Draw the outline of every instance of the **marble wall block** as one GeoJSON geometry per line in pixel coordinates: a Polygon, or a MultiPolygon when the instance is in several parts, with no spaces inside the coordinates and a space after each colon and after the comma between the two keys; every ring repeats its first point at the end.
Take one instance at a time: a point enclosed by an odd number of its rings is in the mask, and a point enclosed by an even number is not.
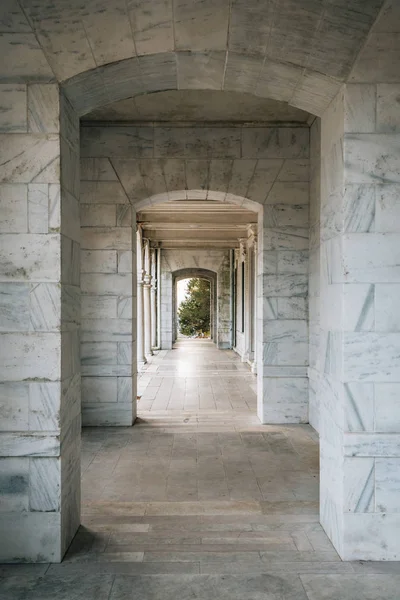
{"type": "Polygon", "coordinates": [[[83,249],[100,250],[107,250],[111,249],[116,250],[130,250],[132,245],[132,230],[128,227],[83,227],[81,231],[81,244],[83,249]]]}
{"type": "Polygon", "coordinates": [[[344,125],[347,133],[374,133],[376,128],[377,102],[376,86],[373,84],[353,84],[346,87],[345,102],[345,120],[344,125]]]}
{"type": "Polygon", "coordinates": [[[399,101],[400,87],[400,83],[385,84],[384,83],[376,85],[377,105],[376,130],[380,133],[398,133],[400,130],[400,122],[398,106],[399,101]]]}
{"type": "Polygon", "coordinates": [[[400,285],[395,283],[391,284],[380,283],[375,285],[375,330],[381,332],[400,332],[400,321],[398,313],[398,309],[400,297],[400,285]]]}
{"type": "Polygon", "coordinates": [[[81,204],[81,226],[116,227],[117,211],[117,206],[114,204],[81,204]]]}
{"type": "Polygon", "coordinates": [[[59,334],[37,333],[33,334],[29,333],[4,333],[2,336],[2,342],[0,350],[1,361],[0,376],[2,381],[20,381],[26,379],[32,379],[39,378],[52,381],[57,381],[60,377],[60,355],[61,351],[59,334]]]}
{"type": "Polygon", "coordinates": [[[0,162],[2,165],[2,171],[0,175],[0,181],[6,183],[58,183],[59,179],[59,164],[60,146],[58,138],[56,134],[21,134],[17,135],[9,134],[2,134],[2,144],[0,150],[0,162]]]}
{"type": "Polygon", "coordinates": [[[0,233],[28,233],[28,214],[27,197],[28,189],[26,185],[22,184],[0,184],[0,201],[2,209],[0,216],[0,233]]]}
{"type": "Polygon", "coordinates": [[[25,84],[0,84],[0,131],[3,133],[21,133],[25,133],[27,130],[27,89],[25,84]]]}
{"type": "Polygon", "coordinates": [[[33,133],[59,133],[60,129],[60,103],[58,86],[54,84],[33,84],[28,87],[28,123],[29,131],[33,133]]]}
{"type": "Polygon", "coordinates": [[[62,556],[60,539],[61,523],[61,516],[60,512],[8,512],[0,515],[0,535],[3,540],[8,539],[7,546],[3,544],[0,551],[0,560],[3,562],[43,562],[46,560],[52,562],[61,562],[62,556]]]}
{"type": "Polygon", "coordinates": [[[374,384],[370,383],[356,382],[349,382],[344,384],[343,388],[344,412],[344,429],[349,432],[374,431],[374,384]]]}
{"type": "MultiPolygon", "coordinates": [[[[132,209],[126,202],[126,196],[119,183],[114,181],[109,172],[109,163],[93,158],[88,166],[90,181],[83,181],[84,191],[81,201],[82,216],[81,239],[82,248],[80,257],[82,302],[81,353],[82,375],[82,416],[84,425],[131,425],[136,416],[136,365],[136,354],[131,347],[134,334],[133,296],[136,273],[132,241],[132,209]],[[131,349],[130,354],[126,349],[128,345],[131,349]],[[116,407],[117,401],[122,406],[116,407]],[[94,174],[99,176],[98,182],[94,174]]],[[[82,177],[89,177],[86,170],[82,177]]]]}
{"type": "Polygon", "coordinates": [[[81,156],[84,158],[99,158],[108,157],[112,158],[117,157],[124,158],[128,157],[133,158],[153,158],[153,148],[154,130],[150,127],[130,127],[126,128],[112,127],[82,127],[81,156]]]}
{"type": "Polygon", "coordinates": [[[281,158],[296,159],[309,158],[309,135],[308,128],[300,128],[296,129],[288,128],[249,128],[243,129],[242,154],[242,158],[268,158],[277,159],[281,158]]]}
{"type": "Polygon", "coordinates": [[[226,55],[224,51],[220,52],[212,52],[205,54],[201,53],[181,52],[177,55],[178,89],[213,89],[220,90],[222,85],[226,55]]]}
{"type": "Polygon", "coordinates": [[[117,377],[83,377],[82,384],[82,392],[85,402],[91,403],[100,402],[100,403],[104,402],[108,403],[113,401],[117,401],[117,377]]]}
{"type": "Polygon", "coordinates": [[[16,281],[20,280],[37,281],[57,281],[60,276],[60,236],[56,234],[46,235],[46,236],[35,234],[16,234],[12,235],[3,236],[0,241],[0,255],[2,258],[2,263],[0,269],[0,279],[3,281],[16,281]]]}
{"type": "Polygon", "coordinates": [[[396,382],[397,383],[377,383],[373,384],[374,392],[373,418],[375,431],[380,432],[387,432],[398,433],[400,426],[400,405],[399,401],[400,383],[396,382]]]}
{"type": "Polygon", "coordinates": [[[345,495],[343,508],[344,512],[360,513],[374,512],[375,508],[375,479],[376,475],[374,459],[368,458],[346,458],[344,462],[344,493],[345,495]]]}
{"type": "Polygon", "coordinates": [[[397,531],[400,524],[399,514],[387,514],[375,513],[353,514],[343,514],[343,550],[342,555],[344,560],[348,561],[355,560],[361,555],[366,558],[363,560],[376,560],[377,554],[377,544],[384,552],[384,560],[391,561],[397,561],[399,556],[398,549],[398,540],[397,531]]]}
{"type": "Polygon", "coordinates": [[[60,504],[61,486],[60,484],[61,458],[49,458],[45,459],[31,458],[29,462],[29,481],[30,485],[29,494],[29,503],[31,511],[50,512],[60,512],[60,504]]]}
{"type": "Polygon", "coordinates": [[[344,280],[350,283],[398,283],[400,275],[398,265],[398,257],[400,250],[400,238],[398,233],[370,233],[366,234],[349,234],[344,237],[343,255],[344,280]]]}
{"type": "MultiPolygon", "coordinates": [[[[109,204],[113,205],[116,204],[126,204],[127,199],[126,194],[120,183],[117,181],[103,181],[101,178],[99,181],[85,180],[81,180],[81,203],[84,205],[94,204],[98,203],[102,205],[109,204]]],[[[92,159],[96,161],[100,159],[92,159]]],[[[89,210],[87,207],[85,210],[89,210]]]]}
{"type": "Polygon", "coordinates": [[[376,512],[387,513],[399,513],[400,509],[398,501],[398,497],[400,490],[400,458],[375,458],[375,478],[376,512]]]}
{"type": "Polygon", "coordinates": [[[269,377],[264,379],[264,403],[268,422],[273,423],[291,423],[295,422],[300,423],[308,421],[308,382],[306,377],[300,378],[292,378],[288,377],[278,378],[269,377]]]}
{"type": "Polygon", "coordinates": [[[399,153],[400,143],[396,134],[363,134],[346,134],[345,151],[345,162],[346,180],[350,183],[368,183],[381,182],[400,183],[400,164],[399,153]],[[384,163],[382,159],[383,154],[386,157],[384,163]]]}
{"type": "Polygon", "coordinates": [[[0,459],[0,476],[2,483],[2,500],[0,506],[0,513],[17,512],[29,511],[29,458],[16,458],[0,459]]]}
{"type": "Polygon", "coordinates": [[[167,52],[173,50],[173,26],[171,2],[159,2],[146,8],[139,4],[134,4],[133,7],[131,20],[136,48],[139,55],[146,54],[152,54],[155,52],[167,52]]]}
{"type": "Polygon", "coordinates": [[[375,232],[392,233],[398,233],[400,229],[399,222],[399,185],[384,184],[374,186],[376,203],[375,206],[375,232]]]}
{"type": "Polygon", "coordinates": [[[116,250],[81,250],[81,274],[87,274],[100,273],[104,274],[109,273],[117,273],[118,267],[118,256],[116,250]]]}
{"type": "Polygon", "coordinates": [[[22,382],[1,382],[0,387],[1,394],[0,398],[1,431],[24,431],[29,429],[29,419],[30,415],[29,408],[29,384],[22,382]]]}

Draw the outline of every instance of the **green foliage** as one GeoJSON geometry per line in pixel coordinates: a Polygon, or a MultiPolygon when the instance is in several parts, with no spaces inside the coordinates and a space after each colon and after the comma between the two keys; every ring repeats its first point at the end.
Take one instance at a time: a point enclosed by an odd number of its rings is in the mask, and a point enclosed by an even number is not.
{"type": "Polygon", "coordinates": [[[190,336],[205,334],[206,337],[209,336],[210,326],[210,283],[204,279],[194,278],[188,281],[185,300],[180,305],[178,311],[178,316],[179,330],[183,335],[190,336]]]}

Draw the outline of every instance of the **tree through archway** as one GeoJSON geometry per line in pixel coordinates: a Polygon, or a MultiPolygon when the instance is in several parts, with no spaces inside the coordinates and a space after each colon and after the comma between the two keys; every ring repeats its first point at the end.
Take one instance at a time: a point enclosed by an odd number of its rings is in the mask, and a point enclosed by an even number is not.
{"type": "Polygon", "coordinates": [[[211,312],[210,293],[211,293],[210,282],[204,279],[198,278],[193,278],[188,280],[186,288],[186,294],[185,298],[181,303],[178,309],[178,322],[179,332],[183,335],[193,337],[210,337],[211,312]]]}

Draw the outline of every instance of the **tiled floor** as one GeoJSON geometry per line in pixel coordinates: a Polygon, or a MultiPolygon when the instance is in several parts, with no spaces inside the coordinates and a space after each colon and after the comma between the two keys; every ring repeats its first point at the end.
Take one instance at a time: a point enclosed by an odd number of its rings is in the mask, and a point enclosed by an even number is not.
{"type": "Polygon", "coordinates": [[[256,378],[249,370],[248,365],[242,363],[235,351],[219,351],[210,340],[180,340],[171,351],[159,351],[144,368],[138,382],[138,395],[141,396],[139,404],[139,414],[145,411],[181,411],[204,412],[223,411],[256,412],[256,378]]]}
{"type": "Polygon", "coordinates": [[[86,428],[83,433],[83,523],[62,565],[20,565],[0,567],[0,599],[8,600],[400,600],[400,563],[342,563],[318,522],[318,443],[316,433],[308,426],[261,426],[255,415],[254,378],[231,352],[219,352],[206,343],[189,342],[170,352],[160,352],[141,375],[140,421],[132,428],[86,428]]]}

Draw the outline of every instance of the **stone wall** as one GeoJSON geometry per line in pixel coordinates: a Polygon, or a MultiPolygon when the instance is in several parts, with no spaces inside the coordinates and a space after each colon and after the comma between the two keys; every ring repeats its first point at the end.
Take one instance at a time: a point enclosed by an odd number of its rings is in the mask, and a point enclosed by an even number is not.
{"type": "Polygon", "coordinates": [[[393,99],[399,91],[399,84],[372,84],[347,84],[322,118],[322,141],[320,311],[320,362],[316,361],[317,389],[321,443],[321,521],[343,559],[396,560],[400,554],[399,538],[396,533],[400,523],[398,497],[400,460],[398,442],[400,427],[398,396],[400,389],[399,351],[400,339],[397,298],[399,289],[398,258],[400,243],[399,210],[400,172],[399,149],[400,120],[393,110],[393,99]]]}
{"type": "MultiPolygon", "coordinates": [[[[383,559],[398,560],[400,556],[400,539],[397,534],[400,524],[400,447],[399,443],[400,427],[399,397],[400,391],[400,320],[399,316],[400,280],[399,268],[400,248],[400,119],[398,107],[400,83],[384,84],[355,84],[346,86],[344,155],[345,159],[345,191],[343,205],[343,251],[341,279],[344,283],[343,386],[344,430],[343,444],[344,456],[344,525],[343,558],[350,559],[360,556],[359,540],[362,535],[362,554],[365,559],[378,560],[383,559]]],[[[395,70],[393,80],[400,81],[399,73],[395,70]]]]}
{"type": "Polygon", "coordinates": [[[309,384],[309,423],[319,432],[319,405],[318,386],[319,374],[321,370],[320,337],[320,219],[321,197],[321,120],[316,118],[310,129],[310,229],[309,252],[309,286],[308,293],[309,315],[309,366],[308,370],[309,384]]]}
{"type": "MultiPolygon", "coordinates": [[[[307,140],[296,160],[286,160],[282,165],[265,203],[263,212],[259,213],[258,239],[257,330],[263,334],[258,337],[256,354],[261,363],[257,364],[259,415],[264,423],[308,422],[308,381],[307,376],[308,354],[308,312],[307,307],[308,285],[309,207],[309,150],[307,129],[307,140]]],[[[293,147],[282,146],[281,156],[293,156],[293,147]]]]}
{"type": "Polygon", "coordinates": [[[60,561],[79,524],[80,500],[80,397],[79,326],[80,322],[79,257],[79,122],[70,105],[58,92],[58,85],[0,85],[0,283],[0,472],[2,497],[0,503],[0,560],[60,561]]]}
{"type": "MultiPolygon", "coordinates": [[[[82,129],[82,156],[96,166],[97,182],[93,176],[92,185],[99,203],[112,192],[118,196],[126,194],[136,211],[160,202],[190,198],[211,199],[239,204],[259,214],[258,232],[257,333],[258,414],[262,422],[308,422],[308,381],[307,377],[308,351],[307,303],[308,273],[309,137],[309,127],[225,127],[138,124],[130,126],[109,126],[85,125],[82,129]],[[113,174],[114,181],[109,180],[103,169],[113,174]]],[[[172,323],[172,306],[166,297],[161,309],[167,318],[166,323],[172,323]]],[[[168,339],[162,343],[170,343],[171,333],[164,331],[168,339]]]]}
{"type": "Polygon", "coordinates": [[[343,283],[339,274],[341,270],[343,197],[344,189],[344,159],[343,155],[344,135],[344,94],[343,89],[323,116],[321,126],[321,196],[320,219],[320,329],[319,360],[315,361],[318,372],[318,389],[317,398],[319,413],[321,468],[320,480],[321,492],[320,509],[321,521],[340,554],[342,549],[343,489],[343,454],[342,450],[343,414],[341,387],[343,352],[343,283]]]}
{"type": "Polygon", "coordinates": [[[82,367],[82,413],[84,425],[131,425],[136,417],[136,327],[135,323],[136,279],[136,263],[134,249],[136,242],[135,213],[108,160],[101,159],[81,158],[81,229],[82,241],[81,264],[82,309],[81,357],[82,367]]]}

